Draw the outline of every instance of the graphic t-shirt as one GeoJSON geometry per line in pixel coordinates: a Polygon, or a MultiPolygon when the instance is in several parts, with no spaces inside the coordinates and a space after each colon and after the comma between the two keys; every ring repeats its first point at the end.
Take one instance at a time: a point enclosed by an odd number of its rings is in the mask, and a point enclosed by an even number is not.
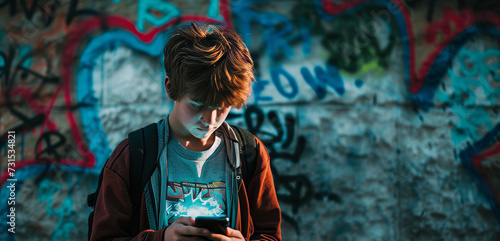
{"type": "Polygon", "coordinates": [[[166,203],[167,220],[170,225],[173,222],[180,216],[227,216],[227,203],[225,173],[226,154],[223,139],[220,132],[216,132],[215,142],[209,150],[201,152],[192,151],[185,148],[172,137],[167,145],[168,151],[168,181],[166,203]]]}

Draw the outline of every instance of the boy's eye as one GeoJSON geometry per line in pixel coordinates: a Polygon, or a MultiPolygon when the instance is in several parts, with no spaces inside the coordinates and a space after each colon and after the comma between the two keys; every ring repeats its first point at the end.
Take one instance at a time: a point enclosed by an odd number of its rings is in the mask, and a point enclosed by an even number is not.
{"type": "Polygon", "coordinates": [[[204,105],[195,104],[191,104],[192,108],[195,109],[199,109],[204,105]]]}

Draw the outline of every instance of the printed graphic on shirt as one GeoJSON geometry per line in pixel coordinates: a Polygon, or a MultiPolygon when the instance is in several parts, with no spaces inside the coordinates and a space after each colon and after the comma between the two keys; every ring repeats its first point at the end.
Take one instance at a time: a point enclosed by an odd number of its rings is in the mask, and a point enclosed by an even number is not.
{"type": "Polygon", "coordinates": [[[194,217],[201,216],[214,216],[218,217],[223,216],[227,216],[226,209],[226,186],[225,182],[211,182],[207,184],[193,183],[187,183],[183,182],[179,183],[175,182],[168,182],[168,188],[166,202],[167,219],[170,224],[176,220],[179,216],[190,216],[194,217]]]}

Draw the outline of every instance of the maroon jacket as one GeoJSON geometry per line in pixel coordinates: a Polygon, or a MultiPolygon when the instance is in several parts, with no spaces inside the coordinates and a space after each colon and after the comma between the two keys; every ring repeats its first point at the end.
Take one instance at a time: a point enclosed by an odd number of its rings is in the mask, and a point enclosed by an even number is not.
{"type": "MultiPolygon", "coordinates": [[[[104,167],[101,187],[95,207],[91,240],[135,240],[163,241],[163,237],[166,227],[156,231],[150,229],[145,203],[144,194],[142,194],[140,219],[139,224],[141,232],[135,237],[130,236],[131,227],[132,205],[128,194],[129,180],[130,155],[128,139],[124,139],[116,148],[104,167]]],[[[235,229],[240,230],[245,240],[281,240],[281,214],[274,186],[270,165],[270,157],[263,143],[256,137],[257,145],[256,170],[246,190],[243,184],[238,188],[239,206],[235,229]]]]}

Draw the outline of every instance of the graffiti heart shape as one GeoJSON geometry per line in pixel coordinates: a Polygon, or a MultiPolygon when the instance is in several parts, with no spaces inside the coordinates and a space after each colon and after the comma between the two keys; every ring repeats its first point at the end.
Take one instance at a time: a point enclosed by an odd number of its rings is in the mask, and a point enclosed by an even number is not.
{"type": "MultiPolygon", "coordinates": [[[[84,141],[73,112],[68,112],[67,117],[71,131],[83,160],[75,164],[84,167],[98,167],[94,170],[99,171],[109,155],[112,147],[109,142],[103,127],[99,113],[107,103],[135,104],[134,100],[138,99],[137,89],[133,90],[134,85],[124,85],[113,83],[118,90],[111,93],[107,93],[109,98],[97,98],[96,93],[102,92],[104,85],[112,83],[101,77],[99,83],[95,82],[99,74],[103,75],[106,69],[95,70],[99,66],[103,67],[106,63],[104,58],[109,57],[109,50],[118,47],[120,54],[127,52],[127,48],[141,53],[143,59],[150,57],[162,62],[159,57],[162,53],[165,40],[162,33],[176,24],[195,21],[218,24],[223,24],[221,21],[199,16],[183,16],[173,19],[165,25],[153,29],[147,33],[142,33],[137,30],[134,24],[125,18],[117,16],[107,16],[100,18],[96,17],[90,18],[79,25],[69,34],[62,60],[63,64],[62,73],[64,97],[65,105],[69,108],[75,106],[79,107],[83,132],[88,139],[84,141]],[[106,31],[102,34],[94,37],[81,53],[81,57],[78,63],[74,60],[78,49],[82,49],[82,44],[90,35],[100,32],[103,27],[106,31]],[[71,93],[72,83],[75,79],[78,96],[74,98],[71,93]],[[72,78],[73,73],[78,78],[72,78]]],[[[155,81],[145,77],[140,80],[152,81],[139,86],[147,89],[151,94],[151,88],[155,88],[158,93],[164,92],[157,83],[163,83],[164,75],[157,75],[155,81]]],[[[116,80],[125,77],[121,73],[111,73],[111,80],[116,80]]],[[[131,76],[140,76],[140,74],[130,71],[131,76]]],[[[129,82],[135,80],[130,76],[126,76],[129,82]]],[[[159,71],[153,71],[151,75],[155,75],[159,71]]],[[[165,99],[157,96],[156,101],[160,98],[165,99]]],[[[165,106],[165,103],[159,105],[165,106]]]]}

